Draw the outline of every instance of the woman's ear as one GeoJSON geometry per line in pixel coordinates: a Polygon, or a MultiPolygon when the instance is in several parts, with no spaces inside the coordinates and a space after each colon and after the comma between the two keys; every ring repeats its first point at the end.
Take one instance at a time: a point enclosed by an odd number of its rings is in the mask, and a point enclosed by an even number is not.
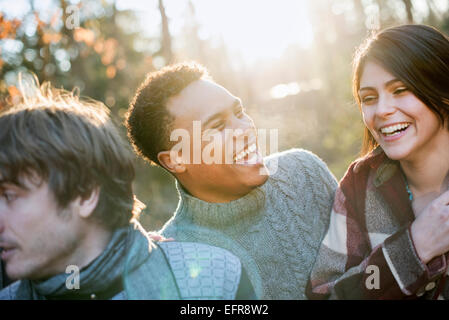
{"type": "Polygon", "coordinates": [[[170,153],[172,152],[169,151],[162,151],[158,153],[158,160],[161,165],[170,172],[174,174],[177,174],[184,173],[187,169],[185,165],[182,161],[182,157],[177,156],[170,153]]]}

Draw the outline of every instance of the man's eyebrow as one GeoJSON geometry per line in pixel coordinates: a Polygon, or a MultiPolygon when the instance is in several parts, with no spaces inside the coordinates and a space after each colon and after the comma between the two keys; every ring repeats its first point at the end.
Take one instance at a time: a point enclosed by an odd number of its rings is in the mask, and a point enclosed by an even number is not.
{"type": "Polygon", "coordinates": [[[26,191],[30,189],[22,183],[18,182],[15,182],[7,180],[0,180],[0,190],[3,190],[8,188],[21,189],[26,191]]]}
{"type": "MultiPolygon", "coordinates": [[[[205,127],[212,121],[216,119],[221,117],[229,108],[226,108],[226,109],[216,113],[207,118],[207,120],[203,123],[203,127],[205,127]]],[[[241,100],[237,98],[233,100],[230,106],[231,109],[234,109],[236,105],[241,105],[241,100]]]]}
{"type": "Polygon", "coordinates": [[[2,181],[0,181],[0,191],[4,191],[12,186],[14,185],[8,182],[2,181]]]}
{"type": "MultiPolygon", "coordinates": [[[[396,82],[400,82],[402,81],[396,78],[395,78],[391,80],[390,80],[384,84],[384,87],[388,87],[396,82]]],[[[373,87],[364,87],[359,89],[359,95],[361,91],[366,90],[377,90],[373,87]]]]}

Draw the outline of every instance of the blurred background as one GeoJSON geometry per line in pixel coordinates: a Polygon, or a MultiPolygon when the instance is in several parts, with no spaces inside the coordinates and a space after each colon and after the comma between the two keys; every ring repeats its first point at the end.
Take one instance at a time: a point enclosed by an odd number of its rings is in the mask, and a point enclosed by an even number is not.
{"type": "MultiPolygon", "coordinates": [[[[88,96],[106,103],[125,137],[123,121],[130,100],[146,73],[156,70],[170,63],[191,60],[198,61],[207,67],[214,80],[242,99],[245,107],[259,128],[278,129],[280,150],[296,147],[311,150],[323,159],[338,179],[342,177],[349,164],[358,156],[362,137],[362,121],[351,93],[351,61],[356,47],[372,32],[378,29],[405,23],[422,23],[434,26],[449,34],[449,0],[110,0],[106,1],[18,0],[0,0],[0,109],[18,96],[17,77],[19,72],[34,72],[41,82],[50,81],[56,86],[71,90],[77,87],[82,96],[88,96]]],[[[151,166],[136,158],[137,174],[135,188],[138,198],[148,206],[140,219],[149,230],[157,230],[169,219],[176,207],[178,199],[173,178],[162,169],[151,166]]]]}

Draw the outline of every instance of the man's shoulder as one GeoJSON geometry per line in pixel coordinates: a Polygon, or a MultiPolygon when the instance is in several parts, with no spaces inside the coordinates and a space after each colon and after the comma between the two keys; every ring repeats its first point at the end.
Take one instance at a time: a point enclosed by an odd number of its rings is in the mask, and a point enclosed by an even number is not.
{"type": "Polygon", "coordinates": [[[0,300],[15,300],[17,296],[17,292],[21,282],[19,281],[17,281],[0,290],[0,300]]]}
{"type": "Polygon", "coordinates": [[[291,148],[286,150],[274,153],[263,158],[267,161],[286,159],[295,159],[299,160],[304,159],[317,158],[319,159],[314,153],[308,150],[300,148],[291,148]]]}
{"type": "Polygon", "coordinates": [[[265,163],[272,177],[282,178],[284,176],[292,178],[297,177],[298,180],[304,181],[303,176],[305,173],[313,179],[324,180],[329,183],[336,184],[336,180],[326,164],[319,156],[310,151],[304,149],[295,148],[273,154],[265,158],[265,163]]]}
{"type": "Polygon", "coordinates": [[[164,252],[166,256],[176,280],[182,299],[194,299],[198,297],[208,298],[229,299],[234,299],[239,285],[242,271],[242,267],[239,258],[227,250],[222,248],[202,243],[190,242],[178,242],[163,242],[158,244],[164,252]]]}
{"type": "Polygon", "coordinates": [[[201,243],[191,242],[168,241],[156,243],[156,247],[152,249],[149,258],[140,266],[126,276],[125,281],[126,294],[129,299],[234,299],[240,282],[242,267],[239,259],[234,255],[225,249],[201,243]],[[145,277],[149,274],[158,274],[159,278],[145,277]],[[142,281],[147,279],[152,281],[142,281]]]}
{"type": "Polygon", "coordinates": [[[283,151],[275,153],[265,157],[264,161],[268,167],[272,166],[276,164],[282,167],[286,167],[291,168],[307,166],[326,166],[323,160],[318,156],[311,151],[299,148],[294,148],[283,151]]]}
{"type": "Polygon", "coordinates": [[[227,269],[239,272],[241,265],[239,258],[226,249],[208,244],[196,242],[182,241],[167,241],[163,242],[159,242],[158,245],[163,251],[171,265],[175,264],[174,262],[181,260],[202,261],[207,261],[210,267],[215,264],[220,268],[226,267],[227,269]]]}

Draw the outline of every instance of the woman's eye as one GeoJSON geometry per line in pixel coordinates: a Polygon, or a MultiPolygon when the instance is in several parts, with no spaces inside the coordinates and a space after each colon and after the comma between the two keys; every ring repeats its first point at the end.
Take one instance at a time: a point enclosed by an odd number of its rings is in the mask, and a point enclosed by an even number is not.
{"type": "Polygon", "coordinates": [[[372,103],[376,98],[376,96],[368,96],[364,97],[361,99],[362,103],[367,104],[372,103]]]}
{"type": "Polygon", "coordinates": [[[399,94],[403,92],[408,91],[408,88],[406,87],[400,87],[394,90],[396,91],[392,92],[395,94],[399,94]]]}

